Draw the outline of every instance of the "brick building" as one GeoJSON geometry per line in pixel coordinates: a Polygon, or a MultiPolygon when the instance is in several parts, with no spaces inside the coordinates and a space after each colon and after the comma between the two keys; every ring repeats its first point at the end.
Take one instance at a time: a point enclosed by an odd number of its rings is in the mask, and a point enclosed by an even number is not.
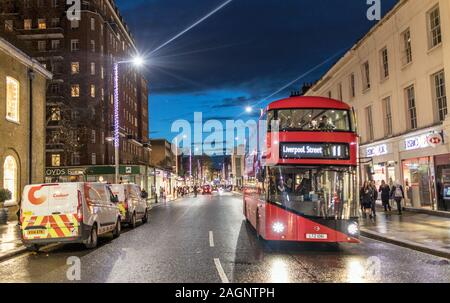
{"type": "Polygon", "coordinates": [[[12,199],[6,202],[6,206],[10,207],[10,218],[15,218],[16,207],[21,198],[21,193],[25,185],[32,183],[40,183],[44,181],[45,156],[45,116],[46,82],[53,76],[44,67],[5,40],[0,37],[0,144],[0,188],[5,188],[11,191],[12,199]]]}
{"type": "MultiPolygon", "coordinates": [[[[50,81],[47,89],[46,164],[47,168],[114,165],[114,148],[109,138],[113,137],[113,62],[128,59],[137,54],[136,44],[126,24],[120,14],[113,0],[98,0],[82,1],[80,21],[69,21],[66,15],[67,7],[65,0],[34,0],[14,1],[0,0],[0,34],[32,56],[54,74],[54,79],[50,81]]],[[[120,151],[120,164],[149,166],[150,151],[148,140],[148,84],[141,72],[132,66],[121,65],[119,84],[121,146],[120,151]]]]}

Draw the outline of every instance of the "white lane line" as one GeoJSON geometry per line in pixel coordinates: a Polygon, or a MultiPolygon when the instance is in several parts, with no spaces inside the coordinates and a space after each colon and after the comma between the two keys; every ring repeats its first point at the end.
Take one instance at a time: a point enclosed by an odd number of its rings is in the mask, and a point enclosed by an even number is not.
{"type": "Polygon", "coordinates": [[[209,231],[209,243],[210,247],[214,247],[215,246],[214,243],[214,239],[213,232],[211,231],[209,231]]]}
{"type": "Polygon", "coordinates": [[[221,279],[222,283],[229,283],[229,281],[224,271],[220,261],[219,258],[214,258],[214,262],[219,275],[221,279]]]}

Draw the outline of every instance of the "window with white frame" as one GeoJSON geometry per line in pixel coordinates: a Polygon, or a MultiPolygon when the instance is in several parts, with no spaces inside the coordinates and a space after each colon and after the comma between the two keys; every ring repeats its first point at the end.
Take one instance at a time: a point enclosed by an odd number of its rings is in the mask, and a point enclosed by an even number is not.
{"type": "Polygon", "coordinates": [[[440,11],[438,6],[429,11],[428,14],[428,22],[429,48],[433,48],[441,44],[442,42],[441,22],[440,17],[440,11]]]}
{"type": "Polygon", "coordinates": [[[75,20],[71,20],[71,29],[78,29],[79,27],[79,20],[73,19],[75,20]]]}
{"type": "Polygon", "coordinates": [[[13,21],[14,20],[5,20],[5,31],[8,32],[12,32],[14,30],[13,21]]]}
{"type": "Polygon", "coordinates": [[[73,154],[72,152],[71,159],[72,165],[80,165],[80,153],[78,152],[74,152],[73,154]]]}
{"type": "Polygon", "coordinates": [[[350,95],[353,99],[356,95],[356,80],[355,75],[353,72],[350,76],[350,95]]]}
{"type": "Polygon", "coordinates": [[[91,75],[95,75],[96,73],[96,66],[95,62],[91,62],[90,66],[91,74],[91,75]]]}
{"type": "Polygon", "coordinates": [[[91,156],[91,163],[92,165],[96,165],[97,163],[96,159],[97,161],[96,153],[92,153],[91,156]]]}
{"type": "Polygon", "coordinates": [[[444,71],[445,70],[442,70],[432,76],[434,87],[434,95],[437,112],[437,116],[440,122],[444,121],[448,113],[446,94],[445,76],[444,71]]]}
{"type": "Polygon", "coordinates": [[[47,44],[45,40],[42,40],[38,41],[38,50],[41,51],[46,51],[46,46],[47,44]]]}
{"type": "Polygon", "coordinates": [[[388,137],[393,135],[393,130],[392,115],[391,102],[391,98],[389,97],[387,97],[383,99],[382,103],[383,107],[384,119],[384,124],[385,136],[388,137]]]}
{"type": "Polygon", "coordinates": [[[46,19],[38,19],[38,28],[41,29],[46,29],[47,27],[46,23],[46,19]]]}
{"type": "Polygon", "coordinates": [[[80,97],[80,85],[78,84],[72,84],[71,87],[71,96],[74,97],[80,97]]]}
{"type": "Polygon", "coordinates": [[[31,30],[32,28],[32,19],[25,19],[24,22],[24,29],[27,30],[31,30]]]}
{"type": "Polygon", "coordinates": [[[78,39],[72,39],[71,42],[71,51],[78,51],[80,48],[80,43],[78,39]]]}
{"type": "Polygon", "coordinates": [[[387,47],[386,47],[382,49],[380,53],[381,63],[381,79],[383,80],[389,77],[389,64],[388,51],[387,47]]]}
{"type": "Polygon", "coordinates": [[[412,52],[412,41],[410,29],[408,27],[408,29],[404,31],[401,35],[402,36],[403,48],[403,52],[402,61],[403,65],[405,65],[411,63],[413,59],[412,52]]]}
{"type": "Polygon", "coordinates": [[[60,47],[60,40],[52,40],[51,43],[52,50],[58,50],[60,47]]]}
{"type": "Polygon", "coordinates": [[[366,61],[362,66],[362,73],[363,87],[363,91],[366,91],[371,88],[370,77],[370,66],[368,61],[366,61]]]}
{"type": "Polygon", "coordinates": [[[72,75],[77,74],[79,74],[80,70],[80,66],[79,62],[72,62],[71,65],[71,71],[72,75]]]}
{"type": "Polygon", "coordinates": [[[91,18],[91,30],[94,31],[95,31],[95,18],[91,18]]]}
{"type": "Polygon", "coordinates": [[[97,131],[93,130],[91,132],[91,143],[94,144],[96,143],[96,132],[97,131]]]}
{"type": "Polygon", "coordinates": [[[413,84],[405,89],[405,93],[407,109],[408,121],[408,125],[411,130],[417,129],[418,125],[417,120],[417,113],[415,95],[415,88],[413,84]]]}
{"type": "Polygon", "coordinates": [[[20,86],[19,82],[15,79],[11,77],[8,76],[6,79],[6,119],[10,121],[18,123],[19,121],[19,114],[20,94],[20,86]]]}
{"type": "Polygon", "coordinates": [[[338,86],[338,100],[343,100],[343,92],[342,83],[339,83],[338,86]]]}
{"type": "Polygon", "coordinates": [[[52,154],[51,159],[52,168],[53,167],[57,167],[61,166],[61,155],[59,154],[52,154]]]}
{"type": "Polygon", "coordinates": [[[93,98],[97,97],[96,96],[96,86],[93,84],[91,84],[90,87],[90,96],[93,98]]]}
{"type": "Polygon", "coordinates": [[[3,188],[9,190],[11,193],[11,199],[5,202],[10,203],[15,203],[17,202],[18,194],[17,196],[19,183],[18,182],[19,178],[18,177],[18,167],[17,162],[15,158],[11,156],[7,156],[4,162],[3,167],[3,188]]]}
{"type": "Polygon", "coordinates": [[[367,131],[366,136],[367,134],[367,139],[368,141],[372,141],[374,140],[374,136],[373,119],[372,110],[372,106],[370,106],[366,108],[366,117],[367,131]]]}

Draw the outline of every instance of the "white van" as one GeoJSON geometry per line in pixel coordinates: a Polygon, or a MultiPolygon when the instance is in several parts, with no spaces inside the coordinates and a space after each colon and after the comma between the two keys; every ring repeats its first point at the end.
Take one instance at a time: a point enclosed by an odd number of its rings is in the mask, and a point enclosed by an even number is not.
{"type": "Polygon", "coordinates": [[[113,195],[118,196],[119,204],[119,208],[121,212],[122,223],[127,224],[135,229],[137,221],[141,220],[144,224],[148,222],[148,214],[147,197],[142,194],[141,190],[138,185],[132,184],[114,184],[110,186],[113,195]]]}
{"type": "Polygon", "coordinates": [[[120,236],[121,230],[121,217],[118,205],[118,201],[107,185],[99,183],[61,183],[57,184],[51,184],[29,185],[24,188],[21,206],[21,226],[22,240],[25,246],[32,250],[37,250],[39,246],[54,243],[83,243],[88,248],[96,248],[98,241],[98,236],[112,232],[115,238],[120,236]]]}

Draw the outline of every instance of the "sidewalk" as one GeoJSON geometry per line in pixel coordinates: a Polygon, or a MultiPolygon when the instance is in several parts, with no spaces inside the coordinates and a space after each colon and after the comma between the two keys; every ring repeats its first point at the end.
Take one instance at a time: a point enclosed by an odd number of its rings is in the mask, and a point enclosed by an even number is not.
{"type": "Polygon", "coordinates": [[[6,225],[0,225],[0,261],[11,257],[22,252],[26,251],[25,247],[22,244],[20,237],[19,226],[17,225],[17,221],[13,222],[10,222],[6,225]]]}
{"type": "Polygon", "coordinates": [[[407,211],[400,217],[395,209],[391,212],[386,214],[382,211],[377,211],[377,217],[375,221],[368,219],[360,218],[361,230],[361,235],[367,237],[409,248],[446,258],[450,258],[450,219],[441,217],[407,211]]]}

